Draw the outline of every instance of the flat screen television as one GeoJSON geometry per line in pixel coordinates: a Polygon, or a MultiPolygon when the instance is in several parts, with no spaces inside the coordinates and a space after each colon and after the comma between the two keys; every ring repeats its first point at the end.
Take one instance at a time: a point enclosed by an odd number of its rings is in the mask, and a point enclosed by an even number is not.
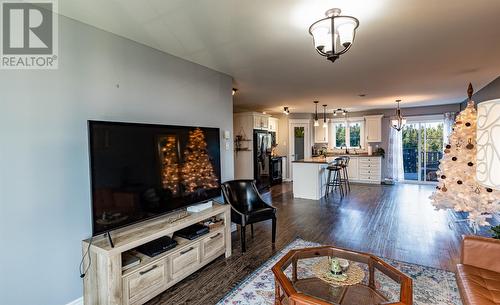
{"type": "Polygon", "coordinates": [[[191,127],[96,121],[88,121],[89,133],[93,235],[102,234],[121,227],[158,216],[200,202],[220,196],[220,133],[218,128],[191,127]]]}

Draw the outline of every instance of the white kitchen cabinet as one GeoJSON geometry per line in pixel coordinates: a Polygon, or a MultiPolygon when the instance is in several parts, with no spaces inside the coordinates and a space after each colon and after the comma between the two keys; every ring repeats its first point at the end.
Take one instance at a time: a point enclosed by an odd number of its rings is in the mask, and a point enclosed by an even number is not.
{"type": "Polygon", "coordinates": [[[278,128],[279,120],[276,118],[270,117],[268,121],[268,130],[274,132],[278,133],[278,128]]]}
{"type": "Polygon", "coordinates": [[[359,157],[358,160],[358,181],[365,183],[370,183],[381,184],[381,157],[359,157]]]}
{"type": "Polygon", "coordinates": [[[320,126],[316,126],[315,129],[315,133],[314,140],[315,138],[315,143],[328,143],[328,129],[330,128],[324,128],[322,125],[322,123],[320,123],[320,126]]]}
{"type": "Polygon", "coordinates": [[[382,140],[382,119],[383,115],[369,115],[371,116],[366,116],[364,117],[365,121],[365,129],[366,141],[369,142],[381,142],[382,140]]]}
{"type": "Polygon", "coordinates": [[[350,156],[350,159],[348,167],[348,176],[350,182],[364,183],[375,184],[381,184],[381,156],[350,156]]]}
{"type": "Polygon", "coordinates": [[[350,158],[348,168],[348,176],[350,181],[357,180],[358,180],[358,159],[360,158],[352,157],[354,158],[350,158]]]}
{"type": "Polygon", "coordinates": [[[254,115],[254,129],[258,129],[267,130],[269,127],[269,116],[263,115],[254,115]]]}

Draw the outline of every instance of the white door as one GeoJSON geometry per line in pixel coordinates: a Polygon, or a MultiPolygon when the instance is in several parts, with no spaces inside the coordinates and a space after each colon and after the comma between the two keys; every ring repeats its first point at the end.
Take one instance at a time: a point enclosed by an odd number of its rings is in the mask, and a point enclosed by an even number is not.
{"type": "Polygon", "coordinates": [[[290,121],[289,126],[289,166],[289,177],[293,180],[293,171],[292,167],[291,162],[311,157],[312,146],[311,145],[311,135],[310,124],[308,120],[295,120],[299,122],[290,121]]]}

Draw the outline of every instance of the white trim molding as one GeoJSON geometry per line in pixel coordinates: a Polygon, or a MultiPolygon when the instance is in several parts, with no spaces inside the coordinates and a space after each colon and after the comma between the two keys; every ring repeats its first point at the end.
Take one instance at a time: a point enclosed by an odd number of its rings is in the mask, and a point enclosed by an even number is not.
{"type": "Polygon", "coordinates": [[[75,300],[70,302],[71,303],[65,304],[68,305],[82,305],[84,304],[83,300],[83,296],[75,300]]]}

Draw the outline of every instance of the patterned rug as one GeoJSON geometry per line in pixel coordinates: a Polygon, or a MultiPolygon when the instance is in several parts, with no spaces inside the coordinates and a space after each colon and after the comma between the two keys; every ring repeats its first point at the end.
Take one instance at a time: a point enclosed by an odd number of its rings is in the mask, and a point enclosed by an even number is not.
{"type": "MultiPolygon", "coordinates": [[[[406,274],[413,279],[413,285],[414,305],[421,305],[434,304],[441,305],[462,305],[460,299],[454,273],[439,269],[412,264],[389,259],[384,259],[385,261],[406,274]]],[[[274,276],[271,270],[272,266],[291,249],[320,246],[319,244],[298,239],[292,242],[248,276],[236,287],[217,303],[219,305],[225,305],[229,304],[234,305],[274,305],[274,276]]],[[[396,301],[399,297],[399,286],[386,277],[375,274],[378,287],[383,287],[382,292],[391,301],[396,301]]],[[[299,277],[307,277],[309,268],[305,268],[315,263],[314,259],[310,259],[301,266],[299,262],[298,271],[299,277]]]]}

